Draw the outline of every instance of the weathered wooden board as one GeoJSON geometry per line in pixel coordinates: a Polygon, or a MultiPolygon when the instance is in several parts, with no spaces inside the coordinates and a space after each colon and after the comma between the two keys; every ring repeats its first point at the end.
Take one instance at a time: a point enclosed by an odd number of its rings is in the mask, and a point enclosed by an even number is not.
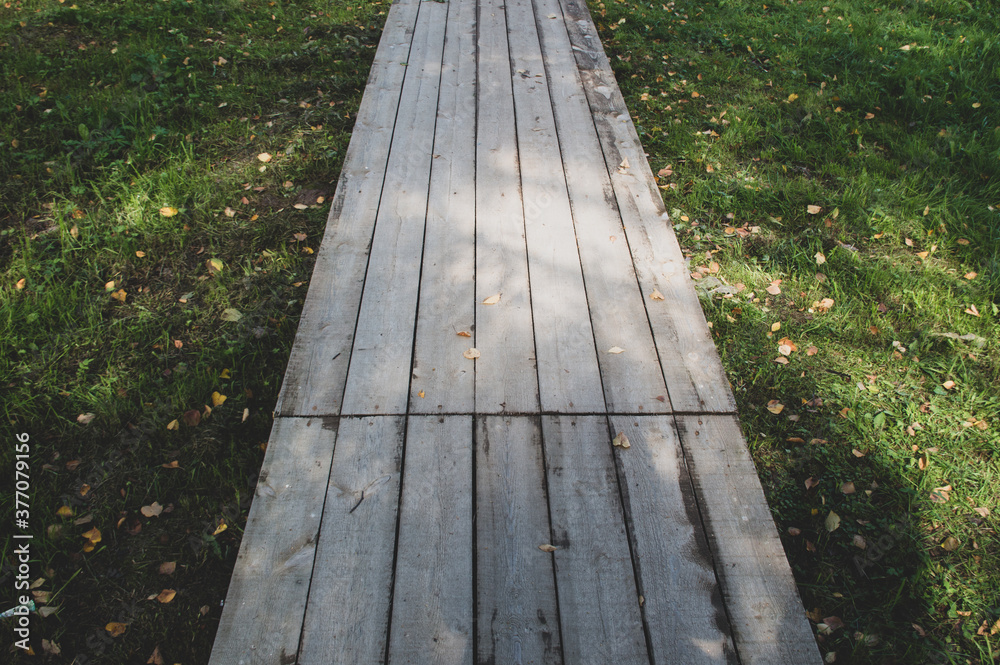
{"type": "MultiPolygon", "coordinates": [[[[303,628],[299,663],[306,665],[325,663],[383,663],[386,651],[399,499],[400,475],[405,428],[405,416],[377,416],[360,418],[342,418],[332,465],[303,628]]],[[[274,614],[281,615],[290,609],[269,599],[265,603],[274,614]]]]}
{"type": "Polygon", "coordinates": [[[476,163],[476,347],[482,355],[476,362],[476,413],[529,413],[538,411],[539,405],[531,305],[512,90],[511,72],[507,38],[507,21],[502,0],[484,0],[479,7],[477,148],[476,163]],[[482,304],[495,296],[501,297],[495,304],[482,304]]]}
{"type": "Polygon", "coordinates": [[[696,294],[690,282],[689,271],[672,230],[641,145],[588,11],[583,0],[560,0],[565,15],[567,28],[599,137],[643,293],[649,295],[655,288],[666,297],[662,303],[646,299],[646,307],[674,411],[687,412],[734,412],[735,403],[696,294]]]}
{"type": "MultiPolygon", "coordinates": [[[[558,0],[537,0],[534,4],[556,124],[586,284],[590,315],[593,325],[608,411],[613,413],[670,412],[667,389],[636,277],[631,256],[591,113],[571,49],[558,0]],[[624,349],[620,354],[607,353],[613,347],[624,349]]],[[[665,301],[653,301],[650,307],[670,307],[665,301]]]]}
{"type": "Polygon", "coordinates": [[[449,8],[427,209],[423,263],[410,398],[410,413],[470,413],[474,412],[475,382],[475,362],[464,357],[463,352],[475,345],[475,261],[476,203],[475,199],[476,113],[476,2],[450,2],[449,8]],[[463,331],[472,337],[459,336],[463,331]]]}
{"type": "Polygon", "coordinates": [[[551,555],[538,548],[551,542],[539,425],[535,417],[487,416],[478,419],[476,425],[476,526],[478,663],[562,663],[559,620],[551,555]]]}
{"type": "Polygon", "coordinates": [[[737,664],[728,622],[713,567],[712,555],[704,535],[696,499],[672,419],[664,416],[617,416],[611,418],[613,434],[624,433],[631,445],[627,448],[616,448],[616,455],[633,542],[633,551],[642,594],[645,601],[643,606],[654,663],[681,663],[693,665],[737,664]]]}
{"type": "Polygon", "coordinates": [[[413,342],[420,277],[435,122],[448,4],[424,1],[420,9],[407,67],[375,230],[343,401],[342,414],[401,414],[407,412],[413,342]]]}
{"type": "Polygon", "coordinates": [[[473,555],[472,515],[473,505],[473,425],[471,416],[417,416],[409,419],[404,468],[388,662],[429,665],[471,665],[474,659],[473,638],[473,555]]]}
{"type": "Polygon", "coordinates": [[[541,410],[564,413],[581,412],[604,412],[605,404],[587,300],[556,130],[531,0],[506,0],[509,44],[513,73],[513,90],[530,281],[541,410]]]}
{"type": "Polygon", "coordinates": [[[312,573],[327,481],[336,439],[336,421],[332,419],[279,418],[274,423],[257,486],[209,665],[269,665],[294,660],[297,653],[310,578],[312,573]]]}
{"type": "Polygon", "coordinates": [[[632,563],[606,416],[543,416],[543,432],[551,518],[558,594],[563,652],[566,663],[605,663],[646,665],[650,662],[642,622],[639,597],[632,563]]]}
{"type": "Polygon", "coordinates": [[[731,622],[735,644],[743,665],[776,664],[796,665],[821,662],[810,625],[807,619],[788,563],[759,481],[736,418],[731,416],[704,415],[679,417],[677,423],[699,502],[710,546],[714,554],[722,592],[731,622]]]}
{"type": "Polygon", "coordinates": [[[420,0],[397,0],[390,10],[370,74],[333,202],[324,237],[314,270],[295,341],[287,366],[280,396],[274,411],[282,415],[339,415],[373,232],[405,69],[420,0]]]}

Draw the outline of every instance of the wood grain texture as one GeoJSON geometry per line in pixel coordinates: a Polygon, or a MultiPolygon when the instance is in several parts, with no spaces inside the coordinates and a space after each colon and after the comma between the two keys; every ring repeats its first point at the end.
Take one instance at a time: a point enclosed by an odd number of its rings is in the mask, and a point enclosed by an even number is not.
{"type": "MultiPolygon", "coordinates": [[[[360,418],[342,418],[332,465],[303,630],[302,646],[298,661],[301,665],[379,663],[385,658],[392,583],[405,417],[379,416],[360,418]]],[[[289,609],[268,600],[269,611],[279,615],[289,609]]]]}
{"type": "Polygon", "coordinates": [[[478,663],[562,663],[559,621],[551,554],[541,551],[538,546],[550,543],[552,538],[549,526],[539,425],[535,417],[486,416],[478,419],[476,425],[476,523],[478,663]]]}
{"type": "Polygon", "coordinates": [[[423,416],[409,418],[400,513],[399,537],[388,662],[418,665],[471,665],[474,657],[473,640],[473,555],[472,518],[473,425],[471,416],[423,416]]]}
{"type": "Polygon", "coordinates": [[[606,418],[594,416],[564,416],[543,416],[543,432],[553,538],[555,567],[558,591],[563,652],[566,663],[604,663],[648,665],[649,661],[636,585],[606,418]]]}
{"type": "Polygon", "coordinates": [[[730,416],[679,416],[677,423],[702,513],[709,542],[715,557],[721,588],[731,622],[735,645],[743,665],[820,663],[821,659],[794,580],[755,469],[736,419],[730,416]]]}
{"type": "Polygon", "coordinates": [[[577,242],[564,176],[558,140],[531,0],[506,0],[509,44],[513,73],[513,90],[530,281],[541,410],[565,413],[582,412],[604,412],[605,404],[577,242]]]}
{"type": "Polygon", "coordinates": [[[522,204],[505,10],[501,0],[484,0],[479,7],[477,148],[476,161],[476,346],[482,355],[476,362],[476,413],[538,412],[539,404],[531,306],[522,204]],[[483,301],[498,294],[502,297],[495,305],[482,305],[483,301]]]}
{"type": "Polygon", "coordinates": [[[343,401],[342,414],[404,414],[407,409],[418,292],[420,283],[426,213],[443,46],[448,4],[425,1],[421,4],[403,86],[374,235],[343,401]]]}
{"type": "Polygon", "coordinates": [[[560,0],[574,52],[603,150],[604,159],[611,179],[642,291],[646,295],[657,289],[666,297],[664,301],[644,300],[674,412],[734,412],[735,403],[697,296],[690,281],[687,265],[674,235],[643,150],[586,6],[582,0],[560,0]],[[620,168],[624,161],[628,160],[628,168],[620,168]]]}
{"type": "MultiPolygon", "coordinates": [[[[588,103],[572,52],[558,0],[536,0],[534,5],[557,129],[587,290],[589,309],[595,336],[608,411],[614,413],[648,412],[662,413],[671,411],[667,391],[644,305],[644,294],[639,289],[628,244],[588,103]],[[618,355],[606,351],[616,346],[625,350],[618,355]]],[[[650,303],[650,306],[667,307],[665,303],[650,303]]]]}
{"type": "Polygon", "coordinates": [[[336,438],[335,420],[319,419],[278,419],[274,423],[230,586],[209,665],[276,665],[294,661],[298,648],[309,583],[312,573],[327,481],[336,438]],[[284,608],[281,612],[273,612],[274,607],[284,608]]]}
{"type": "Polygon", "coordinates": [[[373,64],[338,184],[302,314],[275,411],[282,415],[339,415],[360,303],[367,263],[402,85],[403,76],[420,0],[397,0],[391,7],[373,64]]]}
{"type": "Polygon", "coordinates": [[[454,2],[448,4],[447,26],[428,199],[422,274],[412,377],[410,387],[410,413],[473,413],[475,399],[475,364],[463,356],[463,351],[475,346],[475,243],[476,221],[475,183],[476,129],[476,3],[454,2]],[[468,332],[472,337],[459,337],[458,332],[468,332]]]}
{"type": "Polygon", "coordinates": [[[613,434],[624,433],[630,441],[630,447],[615,450],[633,542],[633,550],[642,594],[645,600],[643,608],[654,663],[697,665],[737,664],[737,658],[733,647],[728,621],[713,566],[712,555],[704,535],[695,495],[672,418],[660,416],[617,416],[611,418],[613,434]]]}

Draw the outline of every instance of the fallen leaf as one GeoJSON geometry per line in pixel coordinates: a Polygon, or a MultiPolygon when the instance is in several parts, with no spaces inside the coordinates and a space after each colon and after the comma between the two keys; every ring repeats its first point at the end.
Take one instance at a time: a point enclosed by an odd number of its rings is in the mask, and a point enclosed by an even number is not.
{"type": "Polygon", "coordinates": [[[609,348],[607,352],[611,354],[620,354],[624,352],[623,348],[616,346],[612,346],[614,347],[609,348]]]}
{"type": "Polygon", "coordinates": [[[172,561],[168,562],[165,562],[160,565],[158,569],[159,574],[164,575],[170,575],[174,573],[176,569],[176,562],[172,561]]]}
{"type": "Polygon", "coordinates": [[[176,591],[172,589],[164,589],[156,596],[156,600],[163,604],[169,603],[173,600],[176,595],[176,591]]]}
{"type": "Polygon", "coordinates": [[[68,518],[73,516],[73,511],[69,506],[63,505],[57,511],[57,516],[64,518],[68,518]]]}
{"type": "Polygon", "coordinates": [[[990,514],[990,510],[986,507],[977,507],[973,509],[978,515],[984,518],[990,514]]]}
{"type": "Polygon", "coordinates": [[[149,517],[158,517],[163,511],[163,507],[159,503],[154,501],[152,504],[145,506],[140,507],[140,511],[144,516],[149,517]]]}
{"type": "Polygon", "coordinates": [[[873,113],[869,112],[865,114],[865,120],[869,120],[874,118],[875,116],[873,113]]]}
{"type": "Polygon", "coordinates": [[[941,547],[947,551],[953,551],[957,550],[961,543],[953,536],[949,536],[941,543],[941,547]]]}
{"type": "Polygon", "coordinates": [[[828,532],[832,532],[839,528],[841,522],[841,518],[834,511],[830,511],[824,522],[826,528],[828,532]]]}
{"type": "Polygon", "coordinates": [[[767,410],[776,415],[781,413],[785,406],[777,400],[770,400],[766,406],[767,410]]]}
{"type": "Polygon", "coordinates": [[[619,164],[618,171],[619,174],[626,174],[630,166],[628,159],[627,158],[623,158],[622,162],[619,164]]]}
{"type": "Polygon", "coordinates": [[[143,251],[139,250],[135,252],[136,257],[140,258],[144,258],[147,254],[143,251]]]}
{"type": "Polygon", "coordinates": [[[817,205],[808,205],[807,208],[807,213],[813,215],[817,214],[821,211],[821,207],[817,205]]]}
{"type": "Polygon", "coordinates": [[[775,358],[774,357],[773,362],[784,365],[788,365],[790,361],[787,357],[783,356],[779,356],[775,358]]]}
{"type": "Polygon", "coordinates": [[[860,549],[865,550],[867,547],[867,543],[864,537],[858,533],[853,536],[852,544],[860,549]]]}
{"type": "Polygon", "coordinates": [[[85,413],[83,414],[79,414],[76,419],[78,423],[86,425],[93,421],[95,417],[96,417],[94,413],[85,413]]]}
{"type": "Polygon", "coordinates": [[[213,407],[218,407],[223,405],[227,399],[227,396],[222,394],[217,391],[214,391],[211,396],[212,404],[213,407]]]}
{"type": "Polygon", "coordinates": [[[94,543],[100,542],[102,539],[101,533],[95,526],[88,531],[82,534],[82,538],[83,537],[90,541],[94,543]]]}
{"type": "Polygon", "coordinates": [[[817,265],[821,265],[825,263],[826,259],[825,255],[821,252],[817,252],[814,256],[817,265]]]}
{"type": "Polygon", "coordinates": [[[272,154],[264,152],[257,155],[257,159],[264,163],[270,162],[272,159],[272,154]]]}
{"type": "Polygon", "coordinates": [[[196,409],[190,409],[192,410],[185,411],[181,418],[185,425],[189,427],[195,427],[199,425],[202,417],[201,413],[196,409]]]}
{"type": "Polygon", "coordinates": [[[175,419],[169,422],[167,426],[167,429],[171,431],[178,430],[179,428],[179,420],[175,419]]]}
{"type": "Polygon", "coordinates": [[[807,491],[819,485],[819,480],[814,477],[808,477],[804,482],[805,487],[807,491]]]}
{"type": "Polygon", "coordinates": [[[244,408],[241,422],[245,422],[249,417],[250,413],[248,408],[244,408]]]}
{"type": "Polygon", "coordinates": [[[801,529],[800,529],[796,527],[789,527],[787,530],[788,534],[794,537],[795,536],[799,536],[801,533],[801,529]]]}
{"type": "Polygon", "coordinates": [[[105,626],[105,630],[113,637],[117,637],[123,634],[126,630],[127,624],[119,622],[110,622],[105,626]]]}
{"type": "Polygon", "coordinates": [[[620,447],[624,449],[630,448],[630,442],[627,436],[623,432],[619,432],[612,442],[614,447],[620,447]]]}
{"type": "Polygon", "coordinates": [[[471,332],[467,331],[458,331],[457,336],[469,338],[471,338],[471,332]]]}
{"type": "Polygon", "coordinates": [[[827,625],[831,630],[831,631],[835,631],[843,628],[845,624],[843,622],[839,617],[833,616],[823,618],[823,623],[827,625]]]}
{"type": "Polygon", "coordinates": [[[967,280],[972,280],[976,278],[977,276],[977,272],[972,271],[965,274],[964,277],[967,280]]]}
{"type": "Polygon", "coordinates": [[[792,352],[792,347],[786,344],[781,344],[778,348],[778,352],[783,356],[789,356],[792,352]]]}
{"type": "Polygon", "coordinates": [[[538,547],[541,551],[549,553],[556,551],[558,548],[550,544],[543,544],[538,547]]]}
{"type": "Polygon", "coordinates": [[[302,242],[306,240],[307,238],[307,234],[303,233],[295,233],[294,232],[293,237],[297,242],[302,242]]]}
{"type": "Polygon", "coordinates": [[[911,625],[920,637],[926,637],[926,632],[920,625],[915,623],[911,623],[911,625]]]}
{"type": "Polygon", "coordinates": [[[308,205],[300,203],[293,204],[293,208],[299,210],[303,210],[308,209],[308,205]]]}
{"type": "Polygon", "coordinates": [[[814,346],[811,346],[807,348],[806,352],[807,356],[812,356],[817,354],[818,352],[818,348],[814,346]]]}
{"type": "Polygon", "coordinates": [[[159,208],[160,215],[166,217],[171,217],[177,215],[179,211],[174,207],[167,206],[159,208]]]}
{"type": "Polygon", "coordinates": [[[956,383],[952,380],[948,380],[943,383],[941,386],[947,390],[949,390],[953,389],[956,385],[956,383]]]}
{"type": "Polygon", "coordinates": [[[177,459],[168,463],[161,464],[161,467],[167,469],[175,469],[180,468],[177,459]]]}
{"type": "Polygon", "coordinates": [[[210,273],[221,272],[224,267],[224,263],[221,259],[215,258],[210,258],[206,263],[207,266],[210,273]]]}
{"type": "Polygon", "coordinates": [[[127,295],[126,291],[123,289],[118,290],[111,293],[111,297],[116,300],[123,303],[126,301],[127,295]]]}
{"type": "Polygon", "coordinates": [[[159,646],[156,646],[153,652],[147,661],[147,665],[165,665],[165,662],[159,650],[159,646]]]}
{"type": "Polygon", "coordinates": [[[220,534],[228,529],[228,525],[223,521],[217,526],[212,535],[215,536],[220,534]]]}
{"type": "Polygon", "coordinates": [[[779,286],[781,280],[775,280],[764,290],[771,295],[778,295],[782,292],[779,286]]]}
{"type": "Polygon", "coordinates": [[[845,494],[850,495],[856,492],[855,484],[851,481],[847,481],[841,485],[841,491],[845,494]]]}
{"type": "Polygon", "coordinates": [[[224,321],[234,322],[238,321],[242,318],[242,314],[236,309],[232,308],[228,308],[223,311],[220,318],[224,321]]]}
{"type": "Polygon", "coordinates": [[[41,642],[42,649],[45,654],[53,655],[57,655],[61,654],[61,650],[60,646],[56,643],[43,638],[41,642]]]}
{"type": "Polygon", "coordinates": [[[26,284],[26,279],[24,278],[19,279],[16,284],[16,289],[18,290],[22,290],[25,288],[26,284]]]}
{"type": "Polygon", "coordinates": [[[463,356],[468,359],[477,359],[481,357],[480,351],[474,347],[472,347],[463,352],[463,356]]]}
{"type": "Polygon", "coordinates": [[[501,297],[501,293],[498,293],[485,299],[481,304],[488,305],[495,305],[500,301],[501,297]]]}
{"type": "Polygon", "coordinates": [[[663,301],[665,299],[664,295],[655,288],[652,293],[649,295],[650,299],[663,301]]]}
{"type": "Polygon", "coordinates": [[[974,304],[972,304],[967,308],[963,311],[968,314],[972,315],[976,317],[980,317],[980,313],[974,304]]]}
{"type": "Polygon", "coordinates": [[[855,457],[860,458],[865,457],[865,453],[855,448],[853,450],[852,448],[852,453],[855,457]]]}

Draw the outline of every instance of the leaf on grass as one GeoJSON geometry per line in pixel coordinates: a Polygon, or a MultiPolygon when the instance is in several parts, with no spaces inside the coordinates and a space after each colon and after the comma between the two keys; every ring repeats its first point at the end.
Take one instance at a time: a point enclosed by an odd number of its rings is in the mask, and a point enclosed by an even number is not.
{"type": "Polygon", "coordinates": [[[823,618],[823,623],[829,627],[831,631],[835,631],[843,628],[845,624],[843,622],[839,617],[833,616],[823,618]]]}
{"type": "Polygon", "coordinates": [[[164,575],[170,575],[174,573],[176,569],[176,562],[172,561],[168,562],[165,562],[160,565],[158,569],[159,574],[164,575]]]}
{"type": "Polygon", "coordinates": [[[558,548],[550,544],[543,544],[538,547],[541,551],[549,553],[556,551],[558,548]]]}
{"type": "Polygon", "coordinates": [[[853,450],[852,448],[852,453],[855,457],[860,458],[865,457],[866,453],[863,452],[855,448],[853,450]]]}
{"type": "Polygon", "coordinates": [[[189,427],[195,427],[199,425],[202,417],[200,412],[196,409],[192,409],[187,411],[182,415],[182,419],[185,425],[189,427]]]}
{"type": "Polygon", "coordinates": [[[956,385],[956,383],[952,380],[948,380],[943,383],[941,386],[947,390],[949,390],[953,389],[956,385]]]}
{"type": "Polygon", "coordinates": [[[145,251],[137,250],[135,253],[136,257],[140,258],[144,258],[146,255],[145,251]]]}
{"type": "Polygon", "coordinates": [[[228,529],[228,526],[223,520],[216,528],[213,532],[212,536],[217,536],[228,529]]]}
{"type": "Polygon", "coordinates": [[[481,355],[480,351],[474,347],[472,347],[463,352],[463,356],[468,359],[478,359],[481,355]]]}
{"type": "Polygon", "coordinates": [[[178,430],[179,428],[179,420],[175,419],[171,421],[167,424],[167,429],[171,431],[178,430]]]}
{"type": "Polygon", "coordinates": [[[249,417],[250,413],[248,408],[244,408],[241,422],[245,422],[249,417]]]}
{"type": "Polygon", "coordinates": [[[218,407],[223,405],[227,399],[227,396],[222,394],[217,391],[214,391],[211,396],[212,404],[213,407],[218,407]]]}
{"type": "Polygon", "coordinates": [[[957,550],[961,543],[953,536],[949,536],[941,543],[941,547],[947,551],[951,552],[957,550]]]}
{"type": "Polygon", "coordinates": [[[264,152],[257,155],[257,159],[264,163],[269,163],[272,159],[272,154],[264,152]]]}
{"type": "Polygon", "coordinates": [[[986,507],[977,507],[973,509],[979,516],[984,518],[990,515],[990,510],[986,507]]]}
{"type": "Polygon", "coordinates": [[[807,348],[806,352],[807,356],[812,356],[817,354],[818,352],[818,348],[814,346],[811,346],[807,348]]]}
{"type": "Polygon", "coordinates": [[[167,469],[176,469],[180,468],[177,459],[168,463],[161,464],[161,467],[167,469]]]}
{"type": "Polygon", "coordinates": [[[84,413],[78,415],[76,419],[78,423],[86,425],[93,421],[95,417],[96,417],[94,413],[84,413]]]}
{"type": "Polygon", "coordinates": [[[773,399],[768,402],[766,406],[767,410],[776,415],[781,413],[785,406],[777,400],[773,399]]]}
{"type": "Polygon", "coordinates": [[[814,256],[817,265],[821,265],[825,263],[826,259],[825,255],[821,252],[817,252],[814,256]]]}
{"type": "Polygon", "coordinates": [[[111,297],[116,300],[123,303],[126,301],[127,295],[126,291],[123,289],[119,289],[111,293],[111,297]]]}
{"type": "Polygon", "coordinates": [[[819,480],[814,477],[808,477],[804,482],[805,487],[807,491],[819,485],[819,480]]]}
{"type": "Polygon", "coordinates": [[[625,349],[622,348],[617,346],[612,346],[614,347],[609,348],[607,352],[611,354],[619,354],[623,353],[625,349]]]}
{"type": "Polygon", "coordinates": [[[228,308],[223,311],[220,318],[224,321],[234,322],[238,321],[242,318],[242,314],[238,310],[234,308],[228,308]]]}
{"type": "Polygon", "coordinates": [[[113,637],[117,637],[123,634],[126,630],[127,624],[119,622],[110,622],[105,626],[105,630],[113,637]]]}
{"type": "Polygon", "coordinates": [[[856,490],[854,482],[849,481],[841,484],[841,491],[845,494],[849,495],[854,494],[856,490]]]}
{"type": "Polygon", "coordinates": [[[26,278],[22,278],[16,282],[16,289],[18,290],[22,290],[25,288],[26,284],[26,278]]]}
{"type": "Polygon", "coordinates": [[[664,295],[655,288],[652,293],[649,295],[650,299],[657,300],[661,301],[665,299],[664,295]]]}
{"type": "Polygon", "coordinates": [[[972,280],[976,278],[978,274],[978,273],[974,271],[966,273],[963,277],[967,280],[972,280]]]}
{"type": "Polygon", "coordinates": [[[816,313],[823,313],[830,310],[834,306],[835,302],[832,298],[824,298],[819,301],[814,301],[812,308],[816,313]]]}
{"type": "Polygon", "coordinates": [[[59,508],[57,512],[57,516],[64,518],[68,518],[73,516],[73,510],[68,506],[64,505],[59,508]]]}
{"type": "Polygon", "coordinates": [[[144,516],[149,517],[158,517],[163,511],[163,506],[158,503],[154,501],[152,504],[145,506],[140,507],[140,511],[144,516]]]}
{"type": "Polygon", "coordinates": [[[966,313],[976,317],[980,317],[980,313],[974,304],[973,304],[964,310],[965,314],[966,313]]]}
{"type": "Polygon", "coordinates": [[[820,213],[822,209],[819,205],[807,205],[807,213],[813,215],[820,213]]]}
{"type": "Polygon", "coordinates": [[[856,547],[863,550],[867,549],[867,543],[864,537],[858,533],[853,536],[852,544],[856,547]]]}
{"type": "Polygon", "coordinates": [[[160,653],[159,646],[156,646],[153,652],[147,661],[147,665],[165,665],[165,661],[160,653]]]}
{"type": "Polygon", "coordinates": [[[217,258],[211,258],[206,263],[210,274],[211,273],[221,272],[224,268],[224,264],[222,260],[217,258]]]}
{"type": "Polygon", "coordinates": [[[160,215],[166,217],[171,217],[177,215],[179,211],[177,208],[169,206],[164,206],[159,209],[160,215]]]}
{"type": "Polygon", "coordinates": [[[482,301],[482,304],[487,305],[495,305],[500,301],[501,297],[501,293],[498,293],[489,297],[482,301]]]}
{"type": "Polygon", "coordinates": [[[163,604],[169,603],[173,600],[176,595],[176,590],[170,589],[164,589],[156,596],[156,600],[163,604]]]}
{"type": "Polygon", "coordinates": [[[619,432],[612,442],[614,447],[620,447],[625,449],[630,448],[630,442],[627,436],[623,432],[619,432]]]}
{"type": "Polygon", "coordinates": [[[304,210],[308,209],[308,205],[300,203],[293,204],[293,208],[299,210],[304,210]]]}
{"type": "Polygon", "coordinates": [[[828,532],[832,532],[839,528],[841,521],[841,517],[831,510],[824,522],[825,527],[828,532]]]}
{"type": "Polygon", "coordinates": [[[771,295],[779,295],[781,292],[780,286],[781,280],[775,280],[764,290],[771,295]]]}
{"type": "Polygon", "coordinates": [[[787,344],[781,344],[778,348],[778,352],[783,356],[789,356],[792,352],[792,347],[787,344]]]}
{"type": "Polygon", "coordinates": [[[293,234],[293,238],[298,242],[302,242],[306,240],[307,238],[307,234],[298,232],[300,233],[295,233],[293,234]]]}

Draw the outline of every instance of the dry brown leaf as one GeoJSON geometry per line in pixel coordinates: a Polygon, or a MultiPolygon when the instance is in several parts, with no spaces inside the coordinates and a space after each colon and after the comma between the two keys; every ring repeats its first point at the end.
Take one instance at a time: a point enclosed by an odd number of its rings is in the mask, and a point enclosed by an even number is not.
{"type": "Polygon", "coordinates": [[[779,285],[782,280],[775,280],[764,290],[771,295],[778,295],[782,292],[779,285]]]}
{"type": "Polygon", "coordinates": [[[538,547],[541,551],[549,553],[556,551],[558,548],[550,544],[543,544],[538,547]]]}
{"type": "Polygon", "coordinates": [[[149,517],[158,517],[163,511],[163,506],[158,503],[154,501],[152,504],[145,506],[141,507],[140,511],[144,516],[149,517]]]}
{"type": "Polygon", "coordinates": [[[776,415],[781,413],[785,406],[777,400],[773,399],[768,402],[766,406],[767,410],[776,415]]]}
{"type": "Polygon", "coordinates": [[[165,661],[160,653],[159,646],[156,646],[153,652],[147,661],[147,665],[165,665],[165,661]]]}
{"type": "Polygon", "coordinates": [[[78,423],[85,425],[89,424],[96,417],[94,413],[87,413],[83,414],[79,414],[76,419],[78,423]]]}
{"type": "Polygon", "coordinates": [[[804,482],[805,487],[807,491],[819,485],[819,480],[814,477],[808,477],[804,482]]]}
{"type": "Polygon", "coordinates": [[[664,295],[655,288],[652,293],[649,295],[650,299],[657,300],[661,301],[665,299],[664,295]]]}
{"type": "Polygon", "coordinates": [[[848,495],[853,494],[856,492],[855,484],[851,481],[847,481],[841,485],[841,490],[843,493],[848,495]]]}
{"type": "Polygon", "coordinates": [[[176,595],[176,591],[172,589],[164,589],[156,596],[156,600],[163,604],[169,603],[173,600],[176,595]]]}
{"type": "Polygon", "coordinates": [[[123,634],[126,630],[128,624],[123,623],[119,622],[110,622],[105,626],[105,630],[113,637],[117,637],[123,634]]]}
{"type": "Polygon", "coordinates": [[[457,336],[469,338],[471,338],[471,332],[467,331],[458,331],[457,336]]]}
{"type": "Polygon", "coordinates": [[[169,562],[165,562],[160,565],[158,569],[159,574],[164,575],[170,575],[174,573],[176,569],[176,562],[171,561],[169,562]]]}
{"type": "Polygon", "coordinates": [[[867,543],[864,537],[858,533],[853,536],[852,544],[860,549],[865,550],[867,547],[867,543]]]}
{"type": "Polygon", "coordinates": [[[478,359],[481,355],[480,351],[474,347],[472,347],[463,352],[463,356],[468,359],[478,359]]]}
{"type": "Polygon", "coordinates": [[[947,390],[952,390],[956,385],[956,383],[952,380],[948,380],[943,383],[941,386],[947,390]]]}
{"type": "Polygon", "coordinates": [[[498,293],[489,297],[482,301],[482,304],[487,305],[495,305],[500,301],[501,297],[501,293],[498,293]]]}
{"type": "Polygon", "coordinates": [[[966,273],[963,277],[967,280],[972,280],[976,278],[978,274],[978,273],[974,271],[966,273]]]}
{"type": "Polygon", "coordinates": [[[964,310],[966,313],[976,317],[981,317],[980,313],[974,304],[973,304],[964,310]]]}
{"type": "Polygon", "coordinates": [[[953,536],[948,536],[941,544],[942,548],[949,552],[957,550],[961,543],[953,536]]]}
{"type": "Polygon", "coordinates": [[[812,356],[817,354],[818,352],[818,348],[814,346],[811,346],[807,348],[806,353],[808,356],[812,356]]]}

